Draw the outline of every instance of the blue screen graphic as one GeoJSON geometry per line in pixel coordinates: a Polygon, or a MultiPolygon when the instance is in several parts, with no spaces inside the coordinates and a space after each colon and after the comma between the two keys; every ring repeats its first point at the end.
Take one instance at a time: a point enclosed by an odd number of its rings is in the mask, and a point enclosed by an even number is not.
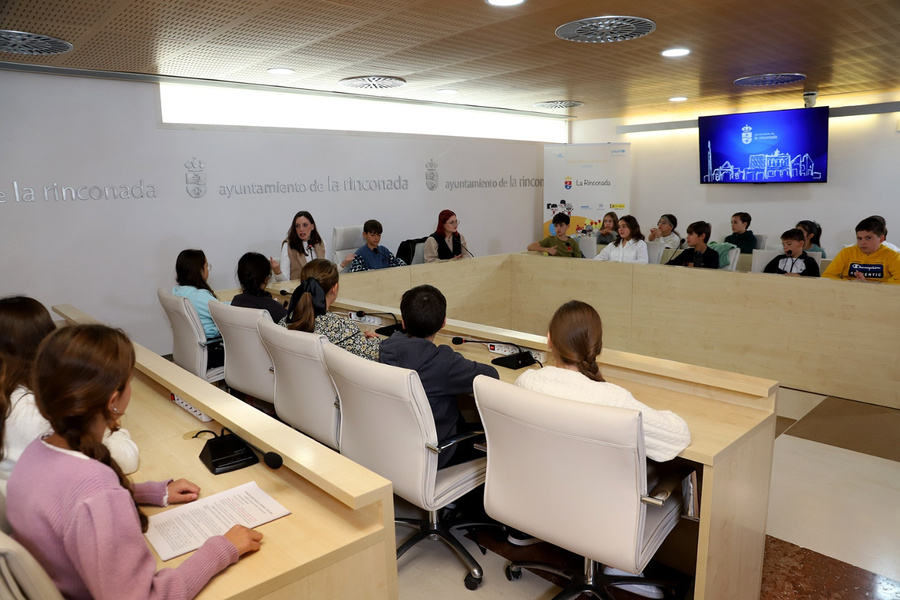
{"type": "Polygon", "coordinates": [[[827,182],[828,121],[829,111],[827,107],[787,110],[702,117],[698,118],[701,183],[827,182]]]}

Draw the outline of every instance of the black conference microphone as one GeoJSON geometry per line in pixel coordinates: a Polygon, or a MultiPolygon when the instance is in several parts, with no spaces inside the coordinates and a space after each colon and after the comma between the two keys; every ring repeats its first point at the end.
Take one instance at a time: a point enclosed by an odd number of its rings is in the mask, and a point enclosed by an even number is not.
{"type": "Polygon", "coordinates": [[[785,251],[785,255],[789,257],[791,257],[793,253],[792,249],[788,249],[786,250],[785,251]]]}
{"type": "Polygon", "coordinates": [[[492,360],[492,364],[506,368],[515,370],[533,365],[536,361],[530,352],[523,351],[521,347],[516,344],[507,342],[484,340],[465,339],[461,337],[453,337],[451,341],[453,345],[460,345],[465,343],[498,344],[502,344],[515,346],[520,351],[517,353],[499,357],[492,360]]]}
{"type": "Polygon", "coordinates": [[[394,324],[385,326],[375,329],[375,333],[389,337],[395,332],[398,331],[403,332],[404,330],[401,323],[398,320],[395,314],[388,312],[372,312],[368,313],[362,310],[358,310],[354,314],[360,318],[370,315],[390,316],[394,319],[394,324]]]}
{"type": "Polygon", "coordinates": [[[263,456],[263,461],[270,469],[279,469],[283,464],[283,460],[282,456],[274,452],[266,452],[245,440],[226,427],[222,429],[223,436],[226,431],[230,434],[233,435],[244,443],[263,456]]]}

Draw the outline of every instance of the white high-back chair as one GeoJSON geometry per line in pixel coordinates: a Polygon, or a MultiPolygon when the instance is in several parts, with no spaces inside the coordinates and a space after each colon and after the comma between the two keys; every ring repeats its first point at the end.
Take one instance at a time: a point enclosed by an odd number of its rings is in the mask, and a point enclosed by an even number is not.
{"type": "Polygon", "coordinates": [[[260,317],[257,323],[259,335],[273,363],[275,376],[274,407],[279,418],[301,432],[334,449],[339,449],[340,417],[339,399],[332,380],[325,367],[323,346],[328,343],[326,336],[290,330],[260,317]]]}
{"type": "Polygon", "coordinates": [[[779,250],[758,249],[753,251],[751,267],[751,272],[756,273],[762,273],[767,264],[778,255],[783,253],[779,250]]]}
{"type": "Polygon", "coordinates": [[[767,234],[753,234],[756,239],[756,244],[755,248],[761,250],[766,249],[768,236],[767,234]]]}
{"type": "Polygon", "coordinates": [[[468,571],[465,580],[466,588],[475,589],[482,579],[483,571],[478,563],[452,533],[454,529],[465,529],[481,524],[448,522],[440,519],[439,510],[484,483],[485,459],[478,459],[437,470],[438,455],[453,444],[472,435],[463,435],[439,447],[434,421],[429,403],[417,373],[410,370],[374,362],[357,356],[329,343],[324,346],[325,363],[341,399],[341,426],[340,445],[342,454],[391,481],[395,494],[428,512],[428,519],[397,519],[396,523],[415,527],[419,530],[397,549],[398,559],[410,548],[423,539],[439,539],[449,546],[465,564],[468,571]]]}
{"type": "Polygon", "coordinates": [[[20,600],[63,600],[63,596],[56,587],[51,578],[33,556],[21,545],[4,532],[0,532],[0,598],[20,600]]]}
{"type": "Polygon", "coordinates": [[[630,584],[669,585],[634,577],[603,575],[601,564],[630,573],[640,573],[678,521],[682,506],[680,491],[681,479],[667,480],[666,491],[652,497],[647,491],[647,472],[641,414],[635,410],[590,404],[543,395],[480,375],[474,381],[475,398],[487,438],[488,462],[485,490],[485,509],[493,519],[585,557],[585,573],[577,574],[538,563],[512,563],[506,568],[509,580],[521,577],[521,568],[535,568],[569,577],[574,584],[555,598],[574,598],[587,591],[600,598],[612,598],[604,588],[630,584]]]}
{"type": "Polygon", "coordinates": [[[221,341],[221,339],[207,340],[205,333],[195,309],[187,298],[174,295],[163,288],[158,288],[157,294],[160,302],[169,320],[173,333],[173,361],[179,366],[209,382],[221,381],[224,377],[224,367],[218,367],[207,370],[208,343],[221,341]]]}
{"type": "Polygon", "coordinates": [[[728,256],[729,264],[721,269],[725,270],[734,271],[737,269],[738,262],[740,258],[741,253],[739,248],[733,248],[728,251],[728,256]]]}
{"type": "Polygon", "coordinates": [[[663,252],[665,249],[665,242],[655,240],[646,242],[648,250],[648,264],[659,264],[662,258],[663,252]]]}
{"type": "Polygon", "coordinates": [[[222,334],[225,351],[225,380],[229,387],[269,403],[274,403],[274,369],[270,358],[260,339],[257,327],[257,319],[272,319],[267,310],[236,307],[220,302],[209,302],[210,314],[222,334]]]}
{"type": "Polygon", "coordinates": [[[353,253],[366,243],[363,237],[363,226],[360,225],[335,227],[333,230],[332,247],[332,259],[335,264],[339,265],[347,255],[353,253]]]}

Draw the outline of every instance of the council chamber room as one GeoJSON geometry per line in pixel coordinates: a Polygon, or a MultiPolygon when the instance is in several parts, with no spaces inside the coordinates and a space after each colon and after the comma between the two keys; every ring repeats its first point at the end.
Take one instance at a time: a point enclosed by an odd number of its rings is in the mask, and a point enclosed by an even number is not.
{"type": "Polygon", "coordinates": [[[646,598],[729,600],[900,598],[900,412],[900,255],[897,251],[900,125],[900,9],[892,0],[776,3],[627,2],[283,0],[245,2],[12,0],[0,8],[0,84],[4,92],[0,154],[0,385],[5,403],[0,486],[3,490],[1,597],[28,598],[194,597],[203,599],[646,598]]]}

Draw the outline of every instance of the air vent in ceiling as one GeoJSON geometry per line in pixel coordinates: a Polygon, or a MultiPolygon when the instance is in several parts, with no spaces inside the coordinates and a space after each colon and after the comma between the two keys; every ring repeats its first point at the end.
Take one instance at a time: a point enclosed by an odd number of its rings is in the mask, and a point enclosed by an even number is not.
{"type": "Polygon", "coordinates": [[[745,86],[767,86],[787,84],[804,80],[806,75],[799,73],[775,73],[773,74],[763,74],[744,77],[734,80],[734,84],[745,86]]]}
{"type": "Polygon", "coordinates": [[[599,16],[574,21],[562,25],[556,29],[556,36],[569,41],[589,43],[608,43],[632,40],[652,33],[656,28],[655,22],[646,18],[629,16],[599,16]]]}
{"type": "Polygon", "coordinates": [[[531,105],[535,108],[554,109],[562,109],[583,106],[583,103],[579,101],[569,100],[554,100],[550,101],[540,102],[531,105]]]}
{"type": "Polygon", "coordinates": [[[387,89],[400,87],[406,84],[405,80],[401,78],[388,76],[361,76],[359,77],[346,78],[339,81],[342,86],[358,89],[387,89]]]}
{"type": "Polygon", "coordinates": [[[10,30],[0,30],[0,52],[31,55],[51,55],[69,52],[73,49],[73,45],[68,42],[52,37],[32,33],[10,30]]]}

